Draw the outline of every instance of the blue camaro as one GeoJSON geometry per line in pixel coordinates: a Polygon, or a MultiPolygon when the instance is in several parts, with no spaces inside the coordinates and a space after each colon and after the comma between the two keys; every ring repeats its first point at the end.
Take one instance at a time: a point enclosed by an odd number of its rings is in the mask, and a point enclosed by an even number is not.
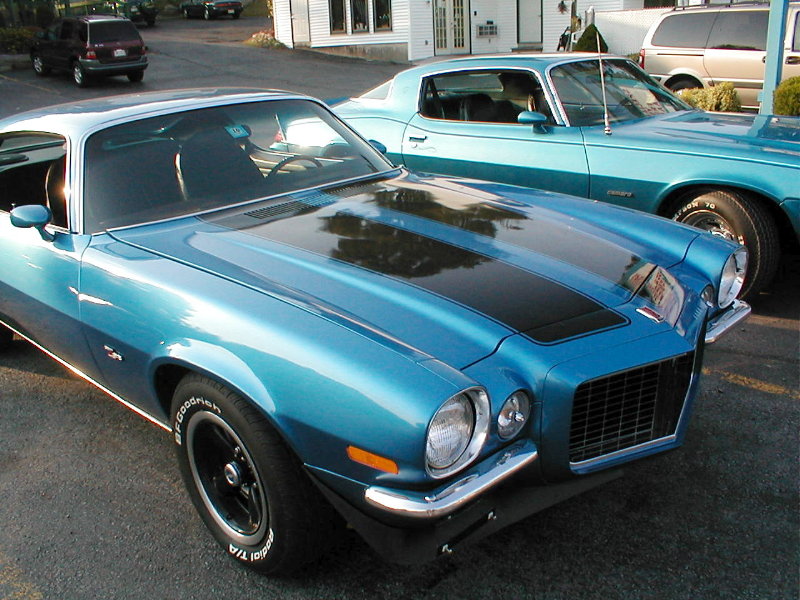
{"type": "Polygon", "coordinates": [[[796,250],[800,231],[800,122],[799,118],[707,113],[693,110],[650,78],[633,63],[622,58],[604,58],[602,77],[597,55],[514,55],[455,59],[411,68],[374,90],[335,107],[335,111],[362,134],[387,146],[389,159],[415,170],[470,177],[567,193],[613,203],[669,217],[747,246],[751,262],[742,296],[754,295],[770,283],[778,266],[782,251],[796,250]]]}
{"type": "Polygon", "coordinates": [[[340,523],[348,522],[388,559],[407,562],[427,560],[618,475],[613,467],[681,445],[698,388],[704,346],[747,317],[749,305],[735,299],[745,278],[746,250],[719,237],[654,216],[585,200],[479,181],[416,175],[394,166],[314,99],[282,92],[247,90],[192,90],[114,97],[52,107],[0,120],[0,347],[10,353],[22,337],[172,435],[185,485],[206,525],[231,557],[260,572],[280,573],[299,568],[321,552],[340,523]]]}

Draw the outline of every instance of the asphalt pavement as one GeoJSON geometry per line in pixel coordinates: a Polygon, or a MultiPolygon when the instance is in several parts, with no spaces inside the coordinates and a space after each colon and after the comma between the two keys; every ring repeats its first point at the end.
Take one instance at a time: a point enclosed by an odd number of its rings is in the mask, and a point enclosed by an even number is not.
{"type": "MultiPolygon", "coordinates": [[[[0,600],[225,599],[486,599],[589,600],[600,599],[795,599],[800,591],[800,519],[798,515],[798,452],[800,437],[800,264],[788,261],[776,284],[754,302],[755,316],[706,351],[704,378],[684,446],[676,451],[632,464],[620,479],[533,516],[447,558],[412,569],[382,562],[353,532],[346,533],[333,555],[293,579],[265,578],[243,570],[227,558],[200,521],[180,481],[169,437],[23,342],[0,355],[0,600]]],[[[38,78],[29,69],[0,71],[0,116],[39,106],[86,97],[188,86],[248,86],[286,88],[326,98],[352,95],[383,81],[404,65],[291,51],[250,48],[238,43],[265,25],[263,20],[243,18],[238,21],[163,21],[157,28],[141,30],[151,50],[151,65],[141,86],[119,77],[79,91],[66,76],[38,78]]]]}

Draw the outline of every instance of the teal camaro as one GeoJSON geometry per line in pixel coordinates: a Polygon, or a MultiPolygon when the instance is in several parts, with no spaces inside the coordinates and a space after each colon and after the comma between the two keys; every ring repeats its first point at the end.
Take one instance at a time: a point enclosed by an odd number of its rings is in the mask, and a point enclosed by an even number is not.
{"type": "Polygon", "coordinates": [[[366,137],[386,146],[389,159],[419,171],[462,176],[560,192],[613,203],[669,217],[747,246],[751,264],[742,296],[752,297],[771,282],[783,253],[797,248],[800,225],[800,118],[711,113],[694,110],[626,59],[584,54],[519,54],[461,58],[412,67],[375,89],[334,107],[336,112],[366,137]]]}

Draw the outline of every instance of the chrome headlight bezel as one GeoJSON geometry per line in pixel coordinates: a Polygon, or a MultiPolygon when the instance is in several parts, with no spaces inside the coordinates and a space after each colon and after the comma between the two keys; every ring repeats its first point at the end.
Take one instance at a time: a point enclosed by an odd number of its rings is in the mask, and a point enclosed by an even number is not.
{"type": "Polygon", "coordinates": [[[742,246],[732,253],[726,261],[721,272],[718,286],[717,303],[720,308],[726,308],[732,304],[742,290],[743,285],[746,274],[748,259],[748,253],[746,248],[742,246]]]}
{"type": "Polygon", "coordinates": [[[473,462],[478,455],[488,436],[491,412],[488,394],[483,388],[475,387],[463,391],[451,397],[441,405],[429,422],[426,432],[425,447],[425,467],[428,474],[435,479],[441,479],[461,470],[473,462]],[[432,461],[432,443],[435,437],[441,435],[443,431],[450,432],[454,431],[453,424],[458,428],[465,428],[466,436],[455,431],[459,438],[459,442],[446,458],[432,461]],[[448,418],[448,412],[453,417],[460,419],[460,423],[455,422],[449,426],[438,422],[448,418]],[[458,406],[468,407],[469,410],[459,411],[458,406]]]}

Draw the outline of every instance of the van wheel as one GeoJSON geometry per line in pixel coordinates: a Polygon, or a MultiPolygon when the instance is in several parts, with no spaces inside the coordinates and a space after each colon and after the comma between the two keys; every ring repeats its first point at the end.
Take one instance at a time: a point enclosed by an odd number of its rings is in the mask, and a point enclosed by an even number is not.
{"type": "Polygon", "coordinates": [[[744,192],[711,188],[700,188],[689,192],[680,199],[678,209],[673,218],[678,221],[710,232],[714,235],[745,246],[748,251],[748,267],[740,298],[746,299],[755,296],[772,281],[780,260],[780,248],[776,224],[764,206],[744,192]]]}
{"type": "Polygon", "coordinates": [[[72,74],[73,80],[76,85],[81,88],[86,88],[89,84],[89,76],[85,72],[79,61],[75,61],[72,66],[72,74]]]}
{"type": "Polygon", "coordinates": [[[181,474],[192,501],[209,530],[230,556],[242,565],[261,573],[284,574],[292,572],[317,559],[328,546],[340,518],[322,497],[304,471],[300,463],[262,413],[238,394],[203,376],[192,374],[185,377],[176,388],[172,403],[173,432],[181,474]]]}
{"type": "Polygon", "coordinates": [[[679,77],[669,82],[666,87],[667,87],[672,91],[676,93],[686,89],[690,89],[699,88],[703,87],[701,83],[694,79],[689,77],[679,77]]]}

